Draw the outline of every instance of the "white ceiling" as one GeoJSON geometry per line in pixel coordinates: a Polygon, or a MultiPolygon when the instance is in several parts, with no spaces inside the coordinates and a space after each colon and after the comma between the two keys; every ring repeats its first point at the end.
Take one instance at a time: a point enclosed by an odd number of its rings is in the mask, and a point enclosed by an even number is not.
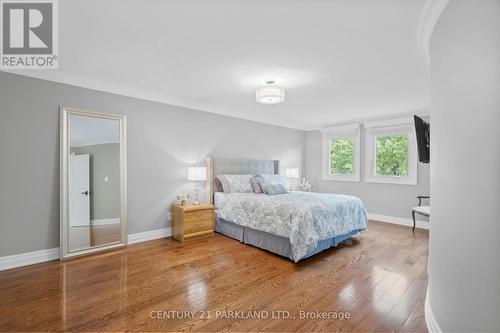
{"type": "Polygon", "coordinates": [[[333,123],[416,111],[429,107],[429,71],[417,50],[416,37],[417,24],[424,0],[219,0],[147,0],[74,0],[60,2],[60,67],[57,73],[33,74],[65,82],[257,121],[302,129],[310,129],[333,123]],[[279,105],[262,105],[255,102],[255,89],[264,84],[267,78],[286,88],[286,101],[279,105]]]}

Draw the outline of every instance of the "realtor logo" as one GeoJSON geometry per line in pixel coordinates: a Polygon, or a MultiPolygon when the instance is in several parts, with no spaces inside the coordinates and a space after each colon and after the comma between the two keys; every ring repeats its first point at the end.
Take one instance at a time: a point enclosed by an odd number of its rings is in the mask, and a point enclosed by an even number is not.
{"type": "Polygon", "coordinates": [[[0,68],[5,69],[56,69],[58,66],[58,25],[57,0],[36,0],[26,1],[4,0],[0,2],[1,34],[0,68]]]}

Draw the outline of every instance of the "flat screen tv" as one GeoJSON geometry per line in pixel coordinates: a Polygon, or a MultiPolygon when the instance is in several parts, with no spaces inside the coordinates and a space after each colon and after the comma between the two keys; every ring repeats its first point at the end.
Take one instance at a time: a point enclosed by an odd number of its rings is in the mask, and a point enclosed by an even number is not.
{"type": "Polygon", "coordinates": [[[414,118],[415,127],[418,151],[419,161],[423,163],[430,163],[430,124],[426,122],[421,118],[415,115],[414,118]]]}

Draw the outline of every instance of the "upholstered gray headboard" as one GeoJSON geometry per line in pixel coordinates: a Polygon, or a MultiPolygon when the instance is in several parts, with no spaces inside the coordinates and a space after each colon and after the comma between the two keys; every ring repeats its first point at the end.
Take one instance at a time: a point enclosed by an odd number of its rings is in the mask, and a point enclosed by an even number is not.
{"type": "Polygon", "coordinates": [[[279,174],[279,160],[263,160],[241,159],[210,158],[208,157],[207,162],[209,190],[207,194],[209,194],[211,202],[213,202],[213,194],[216,192],[222,192],[221,183],[217,181],[217,175],[228,174],[279,174]]]}

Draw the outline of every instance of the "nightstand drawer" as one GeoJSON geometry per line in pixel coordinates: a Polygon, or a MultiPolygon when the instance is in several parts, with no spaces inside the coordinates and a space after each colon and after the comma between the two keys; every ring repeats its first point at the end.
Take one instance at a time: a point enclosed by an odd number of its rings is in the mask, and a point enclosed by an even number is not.
{"type": "Polygon", "coordinates": [[[174,205],[172,208],[172,215],[173,219],[172,224],[172,237],[182,242],[183,242],[187,239],[193,239],[208,236],[214,236],[214,206],[210,204],[200,204],[198,205],[186,205],[182,206],[174,205]]]}
{"type": "Polygon", "coordinates": [[[212,220],[213,218],[213,210],[200,210],[196,211],[189,211],[184,213],[184,221],[187,223],[194,221],[207,220],[212,220]]]}
{"type": "Polygon", "coordinates": [[[206,219],[193,221],[187,221],[186,219],[184,226],[184,233],[187,234],[196,233],[201,231],[212,230],[212,228],[213,222],[211,218],[210,219],[206,219]]]}

